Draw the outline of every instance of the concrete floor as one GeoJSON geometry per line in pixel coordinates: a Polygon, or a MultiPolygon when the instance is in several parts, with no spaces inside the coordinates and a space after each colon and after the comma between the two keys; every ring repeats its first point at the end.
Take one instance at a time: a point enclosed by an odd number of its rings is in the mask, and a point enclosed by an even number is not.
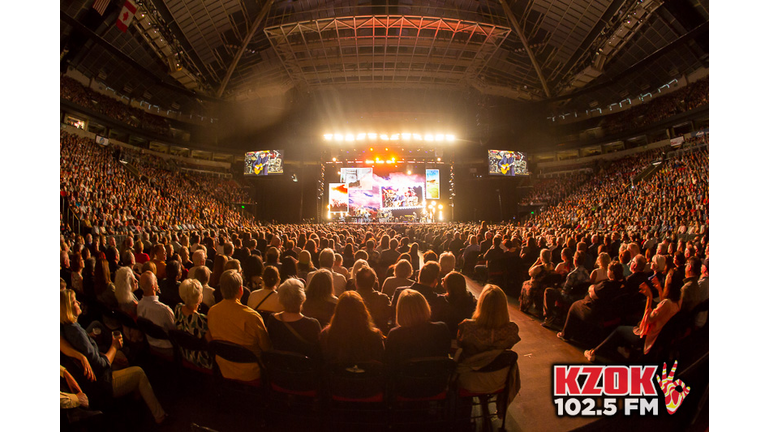
{"type": "MultiPolygon", "coordinates": [[[[540,432],[551,431],[567,431],[581,427],[596,420],[584,417],[556,417],[552,391],[552,364],[583,364],[587,363],[583,355],[583,350],[558,339],[554,331],[541,327],[541,321],[519,311],[516,299],[509,299],[510,319],[519,326],[521,341],[513,348],[519,355],[518,363],[521,375],[521,390],[507,411],[505,430],[510,431],[540,432]]],[[[477,298],[482,288],[478,283],[467,278],[468,288],[477,298]]],[[[500,427],[501,421],[494,424],[500,427]]]]}

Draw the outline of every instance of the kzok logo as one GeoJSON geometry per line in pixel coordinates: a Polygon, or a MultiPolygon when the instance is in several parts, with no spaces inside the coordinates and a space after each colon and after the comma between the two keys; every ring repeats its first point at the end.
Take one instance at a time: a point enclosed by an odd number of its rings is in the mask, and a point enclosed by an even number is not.
{"type": "MultiPolygon", "coordinates": [[[[641,415],[658,415],[658,393],[653,381],[658,366],[573,366],[559,365],[554,367],[554,400],[558,416],[566,415],[573,416],[579,415],[586,416],[613,415],[617,413],[617,395],[622,397],[625,416],[637,412],[641,415]],[[601,397],[602,407],[598,405],[593,397],[601,397]]],[[[669,414],[674,414],[690,391],[680,379],[674,380],[674,376],[677,366],[677,360],[667,377],[666,362],[663,368],[661,377],[655,376],[657,382],[665,398],[665,404],[669,414]]]]}

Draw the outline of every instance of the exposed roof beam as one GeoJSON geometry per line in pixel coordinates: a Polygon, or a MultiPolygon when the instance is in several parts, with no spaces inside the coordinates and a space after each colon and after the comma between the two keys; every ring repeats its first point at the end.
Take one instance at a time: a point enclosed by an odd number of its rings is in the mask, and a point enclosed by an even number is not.
{"type": "Polygon", "coordinates": [[[536,72],[539,78],[547,98],[550,98],[551,96],[546,80],[537,61],[519,24],[505,0],[499,0],[508,19],[509,20],[521,41],[536,72]]]}
{"type": "Polygon", "coordinates": [[[173,83],[177,82],[170,75],[160,76],[136,61],[116,47],[73,18],[62,11],[60,13],[60,19],[73,27],[74,31],[79,31],[95,43],[101,46],[116,57],[129,65],[149,78],[153,83],[175,91],[186,96],[203,100],[218,102],[218,99],[207,96],[205,94],[194,92],[173,83]]]}
{"type": "Polygon", "coordinates": [[[221,98],[224,91],[247,46],[250,42],[270,8],[274,2],[274,0],[267,0],[257,17],[255,19],[248,33],[242,43],[229,67],[225,76],[217,92],[217,97],[221,98]]]}
{"type": "Polygon", "coordinates": [[[548,103],[575,98],[575,97],[584,95],[616,83],[621,79],[636,70],[654,61],[663,55],[680,46],[686,43],[691,39],[696,37],[709,31],[709,21],[706,21],[695,28],[640,60],[622,71],[600,83],[590,85],[572,93],[551,98],[540,102],[548,103]]]}

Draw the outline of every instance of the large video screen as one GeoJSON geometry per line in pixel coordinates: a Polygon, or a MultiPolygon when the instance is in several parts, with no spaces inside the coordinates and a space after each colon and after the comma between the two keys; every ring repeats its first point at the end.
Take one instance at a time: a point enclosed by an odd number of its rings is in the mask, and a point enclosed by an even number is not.
{"type": "Polygon", "coordinates": [[[378,166],[374,167],[344,167],[339,170],[339,183],[328,183],[330,211],[347,213],[358,216],[367,214],[370,218],[375,218],[382,211],[419,209],[426,208],[426,199],[439,199],[439,179],[440,171],[436,169],[428,170],[389,166],[378,166]]]}
{"type": "Polygon", "coordinates": [[[488,159],[489,175],[512,176],[527,175],[529,174],[526,154],[521,152],[501,150],[488,150],[488,159]]]}
{"type": "Polygon", "coordinates": [[[258,151],[246,152],[244,160],[244,174],[249,175],[262,176],[283,174],[283,150],[264,150],[262,151],[258,151]]]}

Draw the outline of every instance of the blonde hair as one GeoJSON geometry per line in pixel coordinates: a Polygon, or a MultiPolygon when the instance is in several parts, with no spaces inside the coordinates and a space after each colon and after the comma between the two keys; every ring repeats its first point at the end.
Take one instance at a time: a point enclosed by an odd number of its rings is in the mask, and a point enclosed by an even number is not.
{"type": "Polygon", "coordinates": [[[472,317],[476,322],[479,327],[487,329],[495,329],[500,328],[510,322],[506,295],[500,287],[488,283],[483,289],[479,297],[476,309],[472,317]]]}
{"type": "Polygon", "coordinates": [[[611,258],[609,254],[604,252],[600,253],[597,259],[600,268],[607,269],[609,265],[611,262],[611,258]]]}
{"type": "Polygon", "coordinates": [[[75,295],[75,291],[68,289],[60,290],[60,324],[71,324],[77,322],[77,317],[74,313],[73,303],[73,299],[75,295]]]}
{"type": "Polygon", "coordinates": [[[406,289],[401,292],[396,305],[396,322],[398,326],[405,327],[411,327],[426,322],[430,322],[431,310],[424,296],[416,290],[406,289]]]}

